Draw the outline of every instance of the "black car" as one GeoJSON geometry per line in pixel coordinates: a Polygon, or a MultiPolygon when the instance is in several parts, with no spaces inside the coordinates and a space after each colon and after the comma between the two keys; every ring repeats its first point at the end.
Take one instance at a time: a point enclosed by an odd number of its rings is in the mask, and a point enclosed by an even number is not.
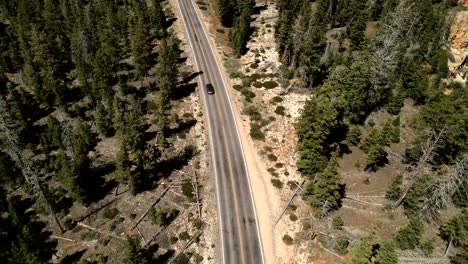
{"type": "Polygon", "coordinates": [[[215,93],[214,88],[212,84],[208,83],[207,85],[206,83],[206,88],[207,94],[211,95],[215,93]]]}

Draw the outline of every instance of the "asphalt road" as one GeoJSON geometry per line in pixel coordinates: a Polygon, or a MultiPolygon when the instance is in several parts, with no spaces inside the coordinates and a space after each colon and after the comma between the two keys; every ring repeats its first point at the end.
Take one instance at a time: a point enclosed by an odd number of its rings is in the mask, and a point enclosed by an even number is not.
{"type": "Polygon", "coordinates": [[[263,264],[264,260],[257,218],[249,179],[244,156],[232,107],[227,92],[223,77],[206,32],[195,9],[195,3],[190,0],[177,0],[183,21],[198,71],[204,72],[199,75],[199,85],[205,104],[205,110],[207,114],[209,138],[216,185],[220,242],[218,246],[219,256],[219,262],[227,264],[263,264]],[[211,83],[214,87],[215,93],[212,95],[208,95],[205,88],[207,83],[211,83]]]}

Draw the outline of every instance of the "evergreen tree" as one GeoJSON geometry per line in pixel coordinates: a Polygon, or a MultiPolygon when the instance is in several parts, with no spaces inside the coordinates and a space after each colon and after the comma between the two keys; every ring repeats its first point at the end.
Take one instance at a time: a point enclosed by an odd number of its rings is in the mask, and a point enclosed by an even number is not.
{"type": "Polygon", "coordinates": [[[398,262],[398,256],[397,249],[394,241],[386,241],[379,245],[380,246],[376,255],[376,263],[381,264],[397,264],[398,262]]]}
{"type": "Polygon", "coordinates": [[[122,146],[117,155],[116,164],[116,172],[117,180],[121,183],[126,183],[128,179],[128,175],[131,165],[128,152],[127,147],[125,142],[122,142],[122,146]]]}
{"type": "Polygon", "coordinates": [[[246,6],[242,10],[239,18],[235,20],[234,24],[230,37],[233,48],[237,56],[242,55],[245,51],[246,45],[248,41],[250,33],[250,27],[251,13],[252,11],[250,7],[246,6]]]}
{"type": "Polygon", "coordinates": [[[153,27],[154,32],[155,30],[155,35],[157,38],[161,38],[165,37],[167,33],[166,30],[166,16],[162,7],[161,0],[152,0],[151,3],[150,12],[150,16],[153,27]]]}
{"type": "Polygon", "coordinates": [[[125,256],[124,263],[127,264],[144,264],[149,263],[146,251],[140,246],[140,242],[136,239],[131,237],[128,237],[125,244],[125,256]]]}
{"type": "Polygon", "coordinates": [[[377,169],[378,168],[383,166],[388,163],[387,154],[387,153],[383,148],[382,146],[378,144],[371,147],[367,155],[366,168],[368,170],[372,171],[376,171],[377,169]]]}
{"type": "Polygon", "coordinates": [[[396,244],[400,249],[404,250],[413,249],[417,247],[420,243],[421,238],[424,231],[424,227],[423,223],[419,220],[415,218],[412,218],[407,226],[399,230],[399,231],[395,239],[396,243],[396,244]]]}
{"type": "Polygon", "coordinates": [[[126,107],[125,102],[121,100],[119,96],[117,94],[113,99],[112,110],[113,108],[112,121],[113,127],[117,134],[121,136],[123,135],[123,129],[125,128],[124,123],[124,115],[126,107]]]}
{"type": "Polygon", "coordinates": [[[57,119],[53,116],[49,116],[47,120],[47,126],[45,134],[42,142],[45,148],[53,147],[57,147],[61,148],[63,147],[62,140],[62,131],[61,126],[57,119]]]}
{"type": "Polygon", "coordinates": [[[130,189],[132,194],[135,195],[143,190],[143,189],[148,187],[149,186],[145,186],[147,182],[147,173],[145,169],[145,159],[144,152],[140,150],[138,150],[133,154],[135,155],[134,159],[134,163],[136,167],[134,171],[131,174],[129,178],[129,183],[130,189]]]}
{"type": "Polygon", "coordinates": [[[234,13],[234,9],[236,2],[237,1],[229,0],[217,0],[216,5],[217,3],[217,10],[222,26],[227,27],[231,27],[233,22],[234,13]]]}
{"type": "Polygon", "coordinates": [[[387,190],[385,197],[390,200],[393,201],[397,201],[400,197],[402,193],[403,174],[398,174],[392,182],[388,189],[387,190]]]}
{"type": "Polygon", "coordinates": [[[58,178],[62,184],[64,189],[66,190],[72,199],[81,203],[86,204],[88,203],[88,193],[86,189],[87,182],[83,178],[84,175],[80,175],[80,171],[78,169],[75,162],[66,160],[68,159],[62,151],[57,157],[55,166],[57,173],[58,178]]]}
{"type": "MultiPolygon", "coordinates": [[[[27,210],[33,203],[26,199],[22,200],[17,196],[13,196],[8,199],[7,205],[8,209],[6,210],[8,214],[6,218],[0,218],[0,238],[2,249],[0,254],[7,263],[20,264],[26,263],[27,264],[46,263],[50,261],[55,250],[57,242],[50,239],[51,232],[44,230],[46,226],[44,222],[38,220],[36,213],[32,210],[27,210]]],[[[2,209],[2,214],[5,213],[2,209]]]]}
{"type": "Polygon", "coordinates": [[[135,101],[132,105],[132,107],[125,112],[124,117],[123,129],[120,135],[123,141],[127,142],[129,151],[133,153],[138,150],[144,150],[144,134],[146,127],[146,123],[145,119],[144,114],[141,108],[143,103],[140,101],[135,101]]]}
{"type": "Polygon", "coordinates": [[[327,166],[323,171],[317,175],[313,181],[310,181],[306,187],[304,194],[304,199],[316,210],[316,214],[321,217],[325,216],[329,211],[339,208],[341,205],[341,201],[343,198],[343,188],[340,182],[340,177],[337,172],[337,158],[333,157],[329,162],[327,166]]]}
{"type": "Polygon", "coordinates": [[[315,174],[320,172],[328,165],[328,160],[339,147],[337,143],[343,141],[346,135],[346,126],[343,120],[343,98],[338,92],[324,88],[324,91],[331,91],[327,93],[321,93],[311,100],[306,102],[303,112],[296,126],[296,130],[299,138],[298,146],[300,157],[297,163],[298,170],[306,177],[313,178],[315,174]]]}
{"type": "Polygon", "coordinates": [[[152,47],[150,37],[150,33],[146,22],[143,17],[135,17],[131,20],[130,27],[130,36],[131,52],[135,69],[135,73],[137,78],[141,80],[147,75],[147,71],[151,68],[151,55],[152,47]]]}
{"type": "Polygon", "coordinates": [[[100,102],[98,102],[96,106],[96,109],[94,114],[94,118],[96,123],[96,127],[99,133],[102,135],[107,137],[111,135],[113,131],[111,119],[109,112],[106,110],[104,105],[100,102]]]}
{"type": "MultiPolygon", "coordinates": [[[[468,209],[463,209],[459,214],[445,222],[439,229],[441,237],[448,242],[452,242],[452,244],[456,246],[460,246],[466,250],[468,249],[468,209]]],[[[461,258],[463,256],[457,258],[461,258]]]]}
{"type": "Polygon", "coordinates": [[[174,90],[174,87],[177,82],[178,71],[175,51],[169,46],[167,40],[161,40],[159,47],[159,59],[158,63],[156,67],[156,74],[158,81],[159,95],[158,93],[157,101],[158,109],[157,107],[158,129],[158,143],[165,146],[165,137],[167,133],[169,124],[168,123],[168,118],[171,107],[170,97],[174,90]]]}

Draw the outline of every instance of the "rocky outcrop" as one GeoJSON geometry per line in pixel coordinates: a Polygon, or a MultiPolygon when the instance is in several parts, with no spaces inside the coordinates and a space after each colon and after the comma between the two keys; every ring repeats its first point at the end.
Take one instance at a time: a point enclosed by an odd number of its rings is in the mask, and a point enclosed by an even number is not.
{"type": "MultiPolygon", "coordinates": [[[[449,61],[449,69],[452,77],[456,80],[464,82],[468,81],[468,11],[461,11],[457,13],[454,19],[450,29],[450,48],[451,58],[449,61]]],[[[464,1],[468,3],[468,0],[464,1]]]]}

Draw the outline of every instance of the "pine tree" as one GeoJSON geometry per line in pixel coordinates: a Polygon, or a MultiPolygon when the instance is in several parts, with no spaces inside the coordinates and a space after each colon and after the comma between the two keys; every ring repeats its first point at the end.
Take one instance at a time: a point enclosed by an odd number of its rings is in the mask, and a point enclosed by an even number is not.
{"type": "Polygon", "coordinates": [[[250,31],[251,9],[250,7],[244,7],[241,13],[239,18],[235,20],[233,28],[231,31],[231,35],[230,37],[233,48],[237,56],[243,55],[249,37],[250,31]]]}
{"type": "Polygon", "coordinates": [[[99,133],[104,136],[108,137],[108,136],[112,135],[112,127],[111,118],[108,111],[106,110],[104,105],[100,102],[98,102],[96,106],[96,109],[94,114],[94,118],[96,123],[96,127],[99,133]]]}
{"type": "Polygon", "coordinates": [[[369,150],[368,154],[367,155],[366,165],[366,169],[370,171],[376,171],[378,168],[383,166],[388,163],[387,154],[387,153],[384,149],[380,144],[376,144],[378,145],[373,145],[369,150]]]}
{"type": "Polygon", "coordinates": [[[157,103],[158,107],[157,111],[158,125],[158,143],[165,146],[165,137],[167,133],[169,124],[168,123],[168,118],[171,105],[170,97],[174,90],[177,79],[178,72],[175,51],[169,46],[167,41],[163,39],[160,43],[159,48],[159,60],[155,70],[158,82],[159,93],[157,99],[157,103]]]}
{"type": "Polygon", "coordinates": [[[125,245],[125,254],[124,263],[127,264],[144,264],[149,263],[148,260],[147,254],[144,249],[140,246],[140,242],[136,239],[131,237],[128,237],[126,242],[125,245]]]}
{"type": "Polygon", "coordinates": [[[122,146],[117,155],[116,164],[116,172],[117,180],[121,183],[126,183],[128,179],[128,173],[131,165],[128,152],[127,147],[125,142],[122,142],[122,146]]]}
{"type": "Polygon", "coordinates": [[[454,245],[463,247],[468,250],[468,209],[463,209],[459,214],[445,222],[439,229],[441,237],[448,242],[450,242],[454,245]]]}
{"type": "Polygon", "coordinates": [[[398,262],[398,256],[397,249],[394,241],[386,241],[382,243],[381,243],[376,255],[376,263],[381,264],[397,264],[398,262]]]}
{"type": "Polygon", "coordinates": [[[24,263],[28,264],[45,263],[50,261],[55,250],[56,244],[56,240],[50,239],[51,232],[44,230],[46,226],[44,222],[35,220],[37,219],[36,212],[28,209],[32,205],[30,200],[26,199],[22,200],[17,196],[13,196],[8,199],[7,206],[7,210],[8,214],[6,219],[2,217],[0,221],[1,240],[2,250],[0,254],[8,263],[13,263],[17,264],[24,263]]]}
{"type": "Polygon", "coordinates": [[[297,163],[298,170],[306,177],[313,178],[315,174],[321,172],[328,164],[328,160],[337,149],[338,143],[345,139],[346,133],[346,129],[343,118],[343,107],[344,103],[342,95],[337,91],[329,90],[325,88],[323,91],[331,91],[326,93],[321,93],[311,100],[306,102],[303,112],[296,126],[296,130],[299,138],[299,142],[298,146],[300,157],[297,163]]]}
{"type": "Polygon", "coordinates": [[[216,5],[217,3],[217,10],[222,26],[227,27],[231,27],[233,22],[234,10],[233,2],[235,2],[236,1],[228,0],[217,0],[216,5]]]}
{"type": "Polygon", "coordinates": [[[329,211],[339,208],[341,205],[341,201],[343,198],[343,192],[342,187],[340,183],[340,177],[337,172],[337,157],[332,157],[328,164],[326,168],[313,179],[306,187],[304,194],[304,199],[315,209],[317,216],[323,217],[328,214],[329,211]]]}
{"type": "Polygon", "coordinates": [[[146,22],[143,17],[134,17],[130,24],[130,36],[131,52],[135,69],[135,74],[138,79],[142,80],[146,75],[151,66],[151,54],[152,48],[149,31],[146,22]]]}
{"type": "Polygon", "coordinates": [[[134,163],[136,167],[134,171],[132,173],[129,178],[129,183],[130,189],[132,194],[135,195],[140,192],[145,188],[148,188],[148,186],[145,186],[147,182],[147,173],[145,169],[145,159],[144,152],[140,150],[137,150],[134,154],[134,163]]]}
{"type": "Polygon", "coordinates": [[[162,7],[161,0],[151,0],[150,16],[152,23],[154,32],[155,30],[155,35],[157,38],[161,38],[165,37],[167,33],[166,30],[166,16],[162,7]]]}
{"type": "Polygon", "coordinates": [[[112,110],[113,112],[112,117],[112,121],[113,127],[117,134],[121,136],[122,136],[124,127],[124,115],[126,108],[125,102],[121,100],[119,96],[117,94],[113,99],[112,110]]]}
{"type": "Polygon", "coordinates": [[[420,244],[420,241],[422,237],[422,235],[424,231],[424,227],[423,223],[419,220],[415,218],[412,218],[407,226],[399,230],[399,231],[395,239],[396,243],[396,244],[400,249],[404,250],[413,249],[420,244]]]}

